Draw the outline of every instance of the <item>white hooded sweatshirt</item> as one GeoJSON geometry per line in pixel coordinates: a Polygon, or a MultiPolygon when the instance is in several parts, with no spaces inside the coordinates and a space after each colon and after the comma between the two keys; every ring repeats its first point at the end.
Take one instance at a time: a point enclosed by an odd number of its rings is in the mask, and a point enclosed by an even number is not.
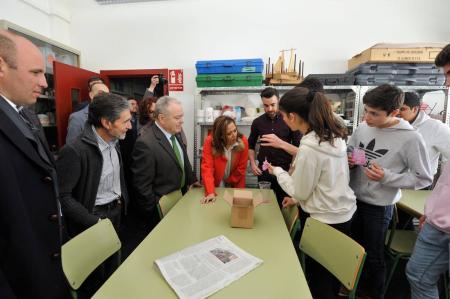
{"type": "Polygon", "coordinates": [[[347,222],[351,219],[356,210],[356,198],[353,191],[349,186],[349,172],[345,141],[340,138],[336,138],[333,146],[328,142],[321,142],[319,145],[319,140],[315,132],[313,131],[302,137],[297,155],[294,162],[292,175],[285,171],[279,167],[274,167],[273,172],[283,190],[298,202],[303,210],[308,213],[315,219],[327,224],[335,224],[347,222]]]}
{"type": "Polygon", "coordinates": [[[439,156],[441,153],[446,161],[450,153],[450,127],[438,120],[430,118],[424,111],[420,111],[418,115],[412,124],[412,125],[422,136],[425,142],[426,147],[429,155],[432,174],[435,175],[437,171],[438,165],[439,156]]]}

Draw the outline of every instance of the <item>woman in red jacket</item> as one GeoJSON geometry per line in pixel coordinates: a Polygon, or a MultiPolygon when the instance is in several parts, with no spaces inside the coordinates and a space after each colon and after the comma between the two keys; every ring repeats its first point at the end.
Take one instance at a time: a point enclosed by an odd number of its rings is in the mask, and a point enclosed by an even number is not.
{"type": "Polygon", "coordinates": [[[245,188],[245,176],[247,167],[248,153],[248,143],[247,138],[238,132],[235,120],[227,116],[220,116],[214,122],[212,131],[205,140],[203,147],[203,152],[201,166],[201,170],[205,193],[202,203],[212,202],[216,196],[215,187],[222,187],[245,188]]]}

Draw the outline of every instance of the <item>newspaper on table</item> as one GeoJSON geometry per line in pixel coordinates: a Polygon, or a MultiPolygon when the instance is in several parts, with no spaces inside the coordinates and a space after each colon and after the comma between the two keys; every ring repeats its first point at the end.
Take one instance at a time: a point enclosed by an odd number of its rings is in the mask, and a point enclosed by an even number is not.
{"type": "Polygon", "coordinates": [[[180,298],[206,298],[221,289],[243,276],[258,266],[262,264],[262,260],[251,255],[241,249],[224,236],[222,235],[186,248],[180,251],[160,259],[155,260],[155,264],[166,280],[180,298]]]}

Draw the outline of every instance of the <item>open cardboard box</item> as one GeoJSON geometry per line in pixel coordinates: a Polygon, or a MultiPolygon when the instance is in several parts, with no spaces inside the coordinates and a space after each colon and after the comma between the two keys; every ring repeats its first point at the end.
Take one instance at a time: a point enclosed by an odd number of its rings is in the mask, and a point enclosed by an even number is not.
{"type": "Polygon", "coordinates": [[[231,212],[230,223],[231,227],[244,228],[252,228],[253,224],[253,220],[254,210],[257,206],[268,201],[263,199],[261,193],[257,193],[254,197],[252,191],[244,190],[234,190],[232,195],[232,193],[228,191],[225,191],[223,199],[231,206],[231,212]]]}
{"type": "Polygon", "coordinates": [[[377,44],[352,57],[348,62],[348,69],[353,70],[361,64],[370,62],[371,63],[377,62],[388,63],[434,63],[435,58],[446,44],[444,43],[415,43],[413,44],[377,44]]]}

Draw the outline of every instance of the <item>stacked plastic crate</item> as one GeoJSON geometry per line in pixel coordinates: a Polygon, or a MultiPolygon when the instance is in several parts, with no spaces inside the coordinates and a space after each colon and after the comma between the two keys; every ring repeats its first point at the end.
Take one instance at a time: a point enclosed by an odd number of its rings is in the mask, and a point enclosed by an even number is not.
{"type": "Polygon", "coordinates": [[[440,69],[431,63],[366,63],[361,65],[349,72],[355,76],[355,83],[359,85],[379,85],[387,83],[402,86],[406,86],[410,85],[417,86],[439,86],[445,84],[445,77],[440,69]]]}
{"type": "Polygon", "coordinates": [[[391,84],[403,86],[411,85],[414,86],[438,86],[444,84],[445,78],[440,69],[434,65],[434,60],[437,55],[445,45],[440,43],[416,43],[412,44],[377,44],[357,54],[348,60],[348,74],[355,75],[355,84],[362,85],[370,85],[391,84]]]}
{"type": "Polygon", "coordinates": [[[225,87],[248,86],[261,86],[263,81],[263,60],[259,58],[254,59],[246,59],[224,60],[217,60],[197,61],[196,65],[197,75],[196,79],[197,87],[225,87]]]}

